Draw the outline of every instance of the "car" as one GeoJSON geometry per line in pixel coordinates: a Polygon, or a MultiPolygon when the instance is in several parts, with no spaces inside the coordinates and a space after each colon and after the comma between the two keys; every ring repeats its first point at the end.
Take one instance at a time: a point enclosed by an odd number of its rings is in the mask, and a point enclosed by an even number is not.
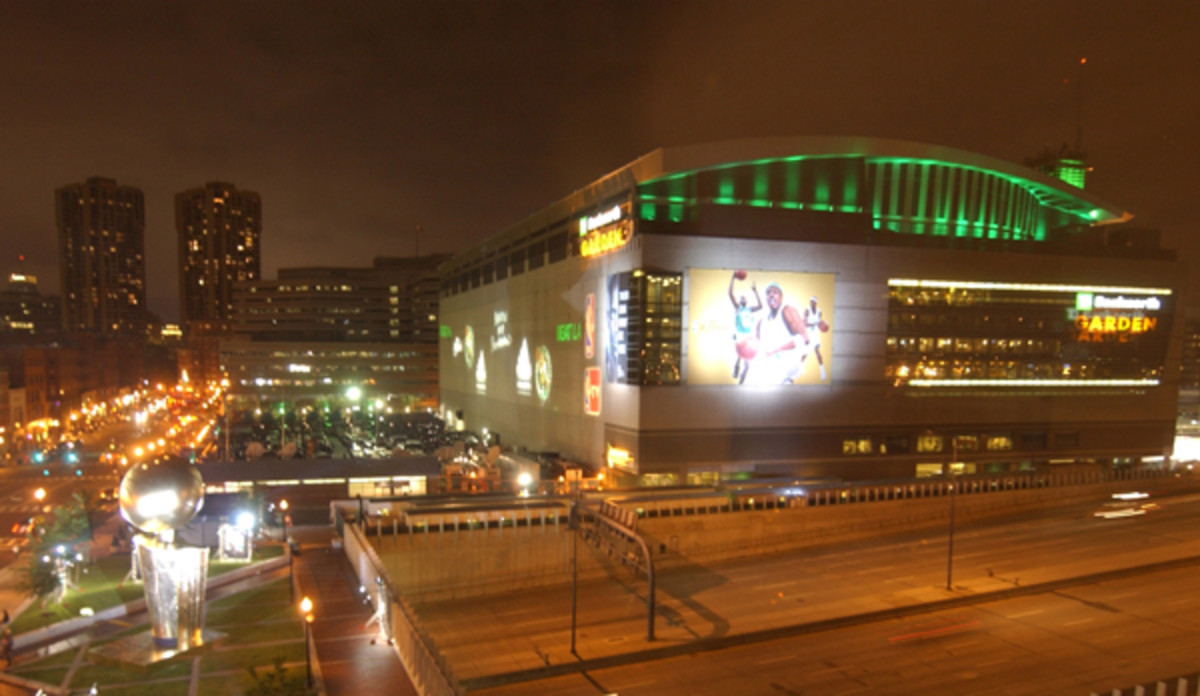
{"type": "Polygon", "coordinates": [[[1119,500],[1111,502],[1105,503],[1100,509],[1093,513],[1094,517],[1105,519],[1118,519],[1138,516],[1146,514],[1146,506],[1135,502],[1119,500]]]}
{"type": "Polygon", "coordinates": [[[28,536],[32,529],[34,521],[33,518],[29,518],[22,522],[13,523],[11,530],[12,535],[21,537],[28,536]]]}

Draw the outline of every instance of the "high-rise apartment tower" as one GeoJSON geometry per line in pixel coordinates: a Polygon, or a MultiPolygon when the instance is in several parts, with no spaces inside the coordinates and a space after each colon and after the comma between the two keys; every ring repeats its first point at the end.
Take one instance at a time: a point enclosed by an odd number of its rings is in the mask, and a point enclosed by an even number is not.
{"type": "Polygon", "coordinates": [[[233,285],[236,281],[255,280],[261,278],[261,198],[256,192],[239,190],[232,184],[224,182],[209,182],[202,188],[188,190],[176,195],[175,202],[180,271],[181,320],[185,323],[200,321],[223,322],[230,318],[233,285]]]}
{"type": "Polygon", "coordinates": [[[133,334],[143,332],[146,320],[146,308],[144,230],[144,199],[142,190],[131,186],[120,186],[112,179],[93,177],[84,182],[65,186],[55,191],[56,220],[58,229],[62,296],[62,319],[65,330],[109,334],[133,334]]]}

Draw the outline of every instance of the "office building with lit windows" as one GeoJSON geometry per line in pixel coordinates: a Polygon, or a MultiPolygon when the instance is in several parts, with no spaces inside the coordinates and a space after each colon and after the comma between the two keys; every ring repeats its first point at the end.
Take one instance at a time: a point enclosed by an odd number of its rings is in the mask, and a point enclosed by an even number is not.
{"type": "Polygon", "coordinates": [[[1154,232],[1135,228],[1124,210],[1033,168],[947,147],[869,138],[778,138],[657,150],[573,193],[442,265],[439,366],[441,411],[457,428],[501,433],[505,443],[611,469],[614,475],[646,484],[700,482],[751,474],[876,479],[939,474],[952,462],[958,472],[1017,472],[1065,465],[1104,467],[1143,466],[1171,452],[1180,360],[1182,266],[1154,232]]]}
{"type": "Polygon", "coordinates": [[[380,400],[401,408],[429,408],[437,405],[438,291],[438,266],[450,257],[433,255],[416,257],[379,257],[367,268],[319,267],[280,269],[277,279],[236,283],[230,328],[233,336],[221,342],[222,362],[229,376],[231,394],[260,401],[340,399],[352,386],[369,402],[380,400]]]}
{"type": "Polygon", "coordinates": [[[192,322],[227,322],[232,312],[233,287],[236,282],[261,279],[261,256],[262,208],[259,194],[238,189],[228,182],[209,182],[202,187],[178,193],[175,197],[175,215],[178,244],[180,277],[181,320],[186,325],[192,322]]]}
{"type": "Polygon", "coordinates": [[[0,336],[14,337],[19,336],[42,336],[60,332],[62,324],[61,300],[55,296],[44,296],[38,290],[36,276],[21,272],[10,273],[7,287],[0,291],[0,336]]]}
{"type": "Polygon", "coordinates": [[[62,325],[65,330],[102,334],[142,334],[146,323],[144,226],[145,222],[143,191],[135,187],[119,185],[113,179],[94,177],[83,182],[64,186],[55,191],[56,224],[58,232],[62,313],[62,325]]]}

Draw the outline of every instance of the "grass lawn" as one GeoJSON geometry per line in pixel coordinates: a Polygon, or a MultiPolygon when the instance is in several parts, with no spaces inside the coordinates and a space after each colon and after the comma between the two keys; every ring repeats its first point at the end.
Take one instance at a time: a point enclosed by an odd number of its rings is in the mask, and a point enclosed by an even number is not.
{"type": "MultiPolygon", "coordinates": [[[[18,634],[77,617],[81,608],[88,607],[97,612],[144,597],[142,584],[137,582],[123,582],[130,568],[129,554],[117,554],[99,559],[86,568],[80,579],[78,591],[69,591],[62,605],[49,603],[41,607],[37,601],[13,621],[11,627],[14,634],[18,634]]],[[[282,556],[285,550],[279,543],[255,548],[255,562],[265,561],[282,556]]],[[[230,561],[210,561],[208,577],[214,577],[245,566],[245,563],[230,561]]]]}
{"type": "MultiPolygon", "coordinates": [[[[200,653],[200,693],[205,694],[243,694],[254,685],[246,669],[256,667],[261,675],[273,670],[273,662],[277,657],[302,668],[288,668],[288,675],[302,680],[305,652],[303,624],[289,596],[289,579],[283,578],[244,592],[208,603],[206,627],[229,634],[225,641],[200,653]]],[[[70,688],[76,690],[86,689],[96,682],[101,693],[125,696],[170,696],[187,693],[189,680],[193,667],[193,659],[185,655],[177,660],[150,667],[144,674],[107,665],[94,664],[85,653],[82,663],[72,678],[70,688]]],[[[76,655],[76,648],[31,663],[18,665],[11,671],[23,677],[55,685],[61,683],[76,655]]],[[[148,630],[144,624],[124,631],[122,635],[148,630]]],[[[103,643],[94,641],[89,648],[103,643]]]]}

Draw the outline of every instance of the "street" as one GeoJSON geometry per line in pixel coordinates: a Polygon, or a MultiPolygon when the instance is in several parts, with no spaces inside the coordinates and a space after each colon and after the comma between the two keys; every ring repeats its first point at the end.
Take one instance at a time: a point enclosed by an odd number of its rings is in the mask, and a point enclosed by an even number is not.
{"type": "Polygon", "coordinates": [[[655,643],[645,641],[645,582],[620,571],[607,581],[579,584],[578,655],[587,660],[612,660],[613,683],[601,678],[609,669],[578,676],[537,681],[538,670],[577,662],[569,651],[570,586],[417,606],[417,614],[451,664],[457,678],[481,690],[499,675],[523,674],[536,680],[486,693],[597,693],[597,684],[618,693],[729,693],[778,693],[831,681],[821,693],[840,693],[866,688],[881,693],[962,693],[967,673],[978,691],[1005,689],[1011,680],[1026,685],[1004,693],[1044,693],[1051,675],[1071,678],[1074,688],[1103,690],[1196,669],[1175,646],[1200,641],[1200,604],[1193,599],[1194,569],[1163,571],[1058,588],[1051,592],[930,612],[919,609],[923,604],[1010,590],[1016,592],[1045,583],[1170,560],[1200,557],[1200,542],[1191,531],[1200,508],[1200,497],[1162,498],[1160,507],[1140,517],[1111,520],[1093,517],[1096,505],[1084,505],[960,529],[956,539],[954,591],[945,591],[946,536],[936,530],[842,548],[741,559],[717,564],[672,566],[660,573],[655,643]],[[863,624],[808,633],[794,628],[870,613],[879,617],[863,624]],[[1156,646],[1153,659],[1122,661],[1126,643],[1156,646]],[[637,654],[676,648],[679,656],[637,654]],[[963,655],[963,668],[946,661],[955,654],[963,655]]]}

